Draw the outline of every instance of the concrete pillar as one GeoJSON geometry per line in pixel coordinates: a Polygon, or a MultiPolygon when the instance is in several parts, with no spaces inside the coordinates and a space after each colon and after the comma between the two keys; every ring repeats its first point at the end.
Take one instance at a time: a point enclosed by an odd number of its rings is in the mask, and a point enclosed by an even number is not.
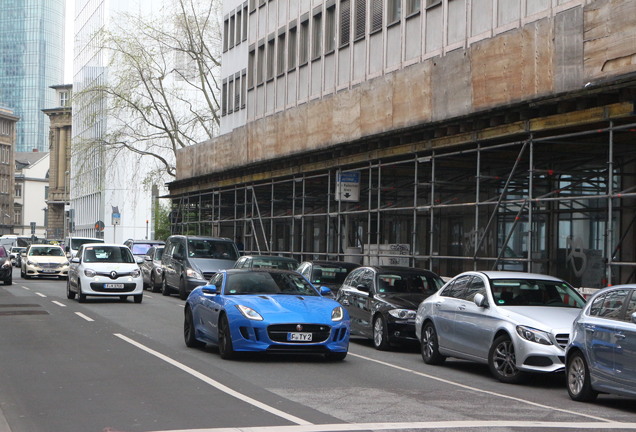
{"type": "Polygon", "coordinates": [[[66,147],[68,136],[67,132],[67,128],[63,126],[64,127],[59,128],[57,147],[58,148],[57,155],[57,165],[58,169],[57,176],[57,188],[63,191],[66,178],[65,172],[66,170],[66,147]]]}

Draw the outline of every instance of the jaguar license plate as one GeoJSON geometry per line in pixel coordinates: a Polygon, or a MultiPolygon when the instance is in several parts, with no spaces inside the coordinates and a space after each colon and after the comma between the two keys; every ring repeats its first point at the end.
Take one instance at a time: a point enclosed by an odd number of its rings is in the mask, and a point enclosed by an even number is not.
{"type": "Polygon", "coordinates": [[[122,283],[105,283],[104,286],[105,289],[120,289],[124,288],[124,284],[122,283]]]}
{"type": "Polygon", "coordinates": [[[298,342],[303,342],[312,341],[312,333],[306,333],[290,332],[292,333],[288,333],[287,341],[291,341],[298,342]]]}

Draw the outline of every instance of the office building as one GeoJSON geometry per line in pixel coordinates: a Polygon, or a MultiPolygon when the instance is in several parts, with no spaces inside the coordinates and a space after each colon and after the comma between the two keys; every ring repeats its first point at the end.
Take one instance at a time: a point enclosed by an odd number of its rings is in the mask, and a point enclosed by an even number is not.
{"type": "Polygon", "coordinates": [[[585,0],[330,0],[324,1],[266,0],[225,1],[226,26],[223,65],[222,136],[178,151],[177,180],[169,184],[175,233],[243,236],[246,252],[256,252],[389,264],[399,262],[451,276],[468,269],[526,270],[560,276],[577,286],[596,288],[604,285],[636,281],[636,101],[636,2],[585,0]]]}
{"type": "Polygon", "coordinates": [[[0,0],[0,104],[12,108],[16,116],[20,117],[16,133],[16,151],[23,152],[36,151],[48,151],[49,122],[47,117],[41,110],[55,103],[54,95],[48,87],[63,81],[64,53],[64,24],[65,0],[30,1],[16,0],[0,0]]]}

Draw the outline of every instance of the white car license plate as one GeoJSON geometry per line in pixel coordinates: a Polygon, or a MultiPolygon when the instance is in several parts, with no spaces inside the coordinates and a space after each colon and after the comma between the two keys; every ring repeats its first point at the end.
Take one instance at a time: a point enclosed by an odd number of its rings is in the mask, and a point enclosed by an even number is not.
{"type": "Polygon", "coordinates": [[[56,273],[57,271],[58,270],[46,269],[42,269],[41,272],[44,273],[56,273]]]}
{"type": "Polygon", "coordinates": [[[308,341],[312,341],[312,333],[298,333],[294,332],[292,333],[288,333],[288,341],[301,341],[305,342],[308,341]]]}
{"type": "Polygon", "coordinates": [[[120,289],[124,288],[124,284],[122,283],[105,283],[104,286],[105,289],[120,289]]]}

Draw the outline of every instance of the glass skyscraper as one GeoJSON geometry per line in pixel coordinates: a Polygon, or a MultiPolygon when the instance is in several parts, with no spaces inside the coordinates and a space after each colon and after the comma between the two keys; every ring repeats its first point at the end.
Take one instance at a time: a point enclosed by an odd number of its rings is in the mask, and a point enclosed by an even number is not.
{"type": "Polygon", "coordinates": [[[41,110],[56,105],[56,93],[49,86],[61,84],[63,80],[64,56],[64,24],[65,0],[0,0],[0,104],[11,108],[20,119],[16,125],[16,151],[48,151],[49,119],[41,110]]]}

